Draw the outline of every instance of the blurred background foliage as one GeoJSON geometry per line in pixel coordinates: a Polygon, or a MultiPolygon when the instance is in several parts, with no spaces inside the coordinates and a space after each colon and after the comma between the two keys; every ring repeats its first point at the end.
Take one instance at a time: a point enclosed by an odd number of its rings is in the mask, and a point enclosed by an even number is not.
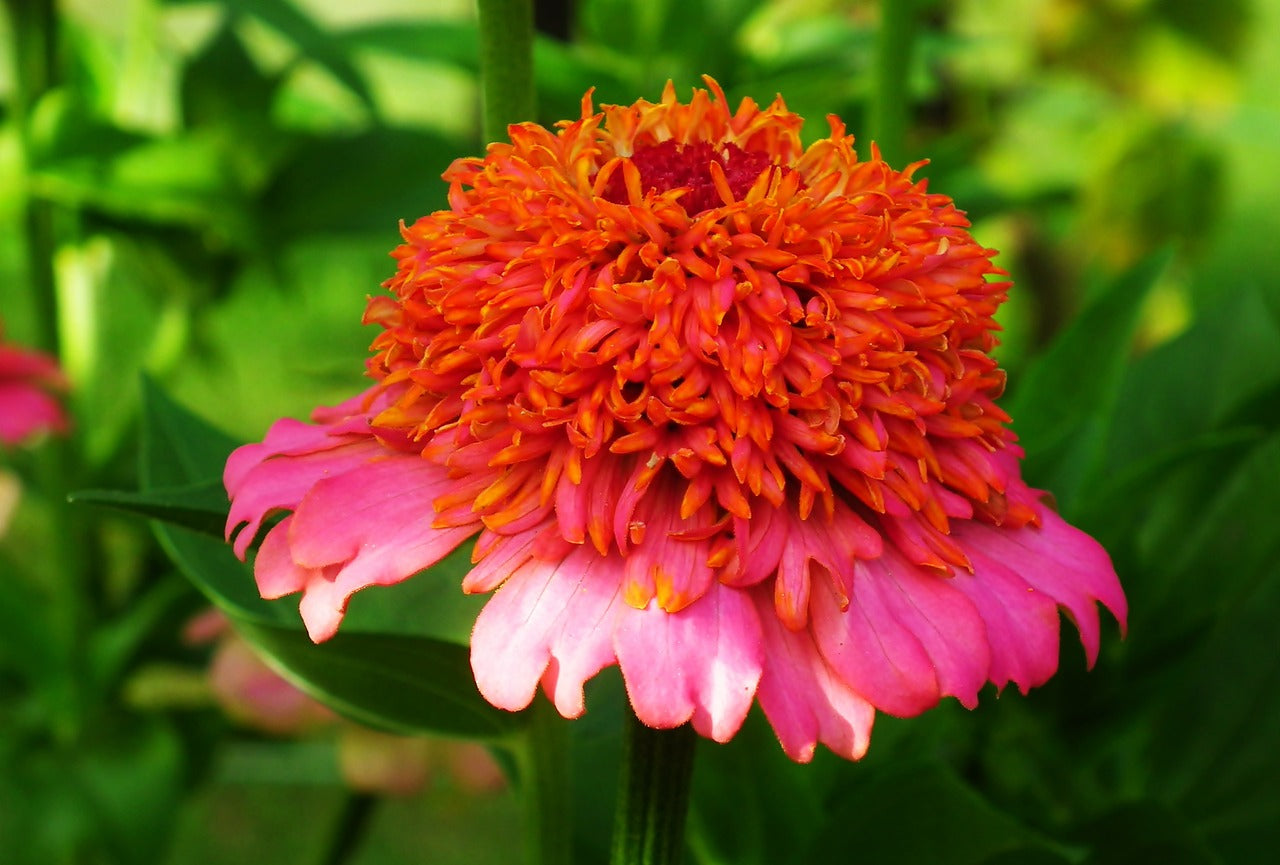
{"type": "MultiPolygon", "coordinates": [[[[183,630],[207,603],[176,572],[141,521],[61,501],[73,488],[137,489],[143,373],[238,440],[258,439],[272,419],[343,399],[358,387],[370,333],[357,325],[366,299],[390,273],[397,224],[446,205],[440,174],[454,157],[480,152],[475,15],[469,0],[64,0],[7,0],[0,47],[0,309],[9,339],[57,352],[73,382],[74,437],[2,456],[0,471],[22,495],[0,529],[0,856],[12,863],[519,862],[518,800],[442,767],[409,789],[354,783],[340,761],[345,734],[332,724],[267,733],[226,718],[208,668],[215,651],[183,630]]],[[[906,67],[907,132],[890,155],[898,164],[927,157],[931,189],[953,195],[1018,284],[1002,316],[1010,409],[1028,451],[1027,476],[1111,550],[1132,602],[1130,634],[1122,643],[1112,630],[1090,675],[1067,628],[1061,675],[1031,696],[988,693],[976,713],[949,704],[909,722],[881,717],[868,759],[850,766],[822,752],[810,767],[790,764],[758,717],[728,747],[701,743],[690,832],[690,863],[920,862],[969,863],[1249,863],[1280,846],[1280,669],[1280,261],[1275,252],[1280,150],[1280,4],[1272,0],[916,0],[918,27],[906,67]]],[[[710,73],[736,98],[784,96],[818,138],[833,112],[868,146],[879,6],[862,0],[540,0],[535,71],[542,123],[574,116],[588,86],[598,103],[656,99],[667,78],[684,94],[710,73]]],[[[603,861],[613,792],[619,687],[603,677],[573,735],[576,830],[582,861],[603,861]]]]}

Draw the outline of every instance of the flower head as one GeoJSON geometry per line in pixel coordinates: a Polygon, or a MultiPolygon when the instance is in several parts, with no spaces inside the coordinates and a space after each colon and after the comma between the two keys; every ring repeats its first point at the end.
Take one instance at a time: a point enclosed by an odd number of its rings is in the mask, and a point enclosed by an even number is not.
{"type": "MultiPolygon", "coordinates": [[[[0,341],[0,444],[13,445],[21,443],[42,432],[65,432],[68,419],[52,394],[66,388],[66,381],[54,360],[45,355],[0,341]]],[[[0,340],[4,335],[0,329],[0,340]]]]}
{"type": "Polygon", "coordinates": [[[616,662],[638,718],[656,728],[686,723],[718,741],[732,737],[757,698],[789,755],[806,761],[819,741],[851,759],[865,752],[875,710],[913,716],[949,695],[972,707],[985,682],[1030,689],[1057,669],[1059,608],[1075,620],[1091,663],[1099,646],[1099,600],[1123,622],[1126,599],[1100,545],[1061,520],[1019,476],[1017,445],[997,404],[1005,379],[993,358],[995,313],[1009,286],[950,199],[879,159],[859,161],[841,122],[832,116],[830,136],[802,147],[799,119],[778,99],[765,110],[745,99],[734,113],[711,80],[684,105],[669,84],[660,102],[594,109],[588,93],[579,119],[553,130],[518,124],[481,159],[460,159],[446,173],[450,207],[407,226],[388,294],[371,299],[365,320],[381,326],[368,367],[375,385],[341,406],[317,411],[314,426],[284,419],[229,460],[225,478],[233,503],[227,531],[243,556],[269,511],[293,511],[266,534],[254,567],[267,598],[302,591],[301,613],[314,640],[334,634],[353,591],[406,579],[474,536],[473,568],[461,588],[493,594],[474,625],[471,664],[487,700],[512,711],[530,703],[539,684],[567,718],[584,711],[583,682],[616,662]]]}

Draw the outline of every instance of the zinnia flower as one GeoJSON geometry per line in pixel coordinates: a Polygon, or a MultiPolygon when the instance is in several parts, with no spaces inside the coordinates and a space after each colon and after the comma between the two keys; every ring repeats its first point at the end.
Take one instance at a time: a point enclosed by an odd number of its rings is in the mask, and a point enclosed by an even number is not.
{"type": "Polygon", "coordinates": [[[64,432],[67,428],[67,418],[52,393],[66,388],[66,381],[54,360],[43,354],[2,342],[3,333],[0,329],[0,445],[16,445],[42,432],[64,432]]]}
{"type": "Polygon", "coordinates": [[[616,662],[637,718],[657,729],[691,723],[705,737],[730,739],[757,698],[789,756],[808,761],[819,742],[850,759],[864,754],[876,710],[911,717],[950,695],[972,708],[985,682],[1028,689],[1048,680],[1058,663],[1059,608],[1075,621],[1091,664],[1100,649],[1099,601],[1123,623],[1127,604],[1107,554],[1093,539],[1065,523],[1020,477],[1018,447],[996,402],[1006,378],[993,359],[995,312],[1010,287],[951,200],[879,159],[859,161],[839,119],[830,117],[831,135],[804,148],[798,118],[779,99],[763,110],[747,99],[733,113],[710,79],[683,105],[668,84],[660,102],[594,109],[588,92],[580,119],[550,129],[518,124],[481,159],[460,159],[448,169],[449,207],[404,228],[397,273],[368,305],[365,320],[381,326],[368,367],[375,385],[340,406],[316,410],[313,425],[285,419],[228,460],[229,536],[242,557],[272,511],[292,511],[266,534],[254,564],[258,587],[270,599],[301,591],[301,617],[317,642],[334,634],[354,591],[407,579],[474,537],[473,566],[461,589],[493,594],[475,623],[470,654],[478,689],[495,706],[518,711],[542,688],[566,718],[582,714],[584,682],[616,662]]]}

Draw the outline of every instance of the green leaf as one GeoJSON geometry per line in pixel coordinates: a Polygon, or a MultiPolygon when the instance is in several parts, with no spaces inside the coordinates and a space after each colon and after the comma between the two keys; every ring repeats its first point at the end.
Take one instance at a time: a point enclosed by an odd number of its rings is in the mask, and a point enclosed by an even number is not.
{"type": "Polygon", "coordinates": [[[1191,831],[1186,816],[1172,811],[1159,803],[1148,800],[1124,805],[1093,822],[1086,830],[1084,837],[1094,845],[1085,865],[1128,865],[1140,862],[1158,862],[1164,865],[1216,865],[1219,861],[1191,831]]]}
{"type": "Polygon", "coordinates": [[[812,816],[821,813],[833,773],[845,767],[829,754],[816,755],[814,763],[800,766],[785,755],[761,711],[753,711],[732,742],[722,746],[708,741],[700,742],[694,773],[688,832],[690,847],[699,854],[696,861],[724,862],[736,865],[772,865],[786,861],[793,851],[811,839],[819,824],[812,816]]]}
{"type": "Polygon", "coordinates": [[[143,422],[140,458],[140,474],[143,490],[149,492],[159,489],[211,483],[210,478],[221,478],[228,455],[239,444],[233,439],[175,402],[149,378],[143,378],[143,422]]]}
{"type": "Polygon", "coordinates": [[[1065,505],[1075,498],[1100,467],[1103,450],[1142,302],[1170,259],[1168,252],[1151,256],[1115,280],[1056,340],[1046,353],[1028,366],[1007,406],[1027,455],[1025,471],[1035,484],[1051,489],[1065,505]]]}
{"type": "Polygon", "coordinates": [[[471,72],[479,72],[478,32],[475,23],[443,20],[367,24],[345,29],[333,37],[350,49],[373,49],[407,59],[449,63],[471,72]]]}
{"type": "MultiPolygon", "coordinates": [[[[250,567],[236,559],[229,544],[180,526],[156,523],[154,529],[162,545],[177,565],[291,681],[344,714],[365,723],[401,732],[429,732],[488,739],[504,736],[523,725],[523,718],[490,707],[476,691],[467,650],[471,625],[484,600],[463,595],[459,585],[469,551],[464,549],[447,558],[440,567],[398,584],[356,594],[341,633],[323,644],[313,645],[302,628],[294,598],[267,602],[258,595],[250,567]]],[[[176,488],[150,486],[157,483],[176,484],[220,470],[232,445],[228,438],[171,400],[153,384],[146,381],[142,457],[143,492],[132,503],[155,507],[154,498],[169,504],[176,488]]],[[[187,486],[213,494],[211,481],[187,486]]]]}
{"type": "Polygon", "coordinates": [[[237,559],[229,545],[220,540],[185,529],[160,523],[153,523],[153,530],[168,556],[205,596],[238,623],[253,622],[272,624],[303,630],[295,599],[263,600],[258,593],[251,568],[237,559]]]}
{"type": "Polygon", "coordinates": [[[431,568],[395,585],[377,587],[356,593],[351,599],[342,627],[344,631],[402,635],[434,639],[464,647],[469,645],[472,627],[489,595],[466,595],[461,589],[462,579],[471,568],[472,543],[466,543],[431,568]]]}
{"type": "Polygon", "coordinates": [[[304,141],[264,194],[262,207],[273,216],[269,227],[281,240],[309,233],[376,232],[391,239],[398,220],[411,222],[430,210],[445,206],[447,186],[438,178],[454,159],[464,154],[461,144],[433,134],[400,129],[381,129],[355,136],[315,138],[304,141]],[[346,191],[340,195],[334,195],[334,177],[340,177],[346,191]]]}
{"type": "Polygon", "coordinates": [[[128,513],[169,523],[222,538],[227,516],[228,501],[221,480],[210,480],[178,487],[162,487],[140,492],[113,490],[84,490],[71,493],[67,499],[74,504],[87,504],[111,508],[128,513]]]}
{"type": "Polygon", "coordinates": [[[936,865],[969,865],[1005,851],[1037,845],[1035,836],[1010,816],[1002,812],[941,765],[929,762],[899,763],[886,772],[865,772],[831,812],[829,818],[810,849],[791,860],[796,863],[845,861],[850,855],[850,844],[856,844],[857,860],[882,865],[929,863],[936,865]]]}
{"type": "Polygon", "coordinates": [[[312,644],[304,633],[291,629],[240,622],[239,631],[274,662],[278,670],[301,689],[354,720],[402,734],[433,732],[469,738],[496,739],[511,735],[525,724],[525,716],[496,709],[486,702],[477,691],[470,671],[469,654],[465,647],[427,639],[342,632],[323,644],[312,644]]]}
{"type": "Polygon", "coordinates": [[[1280,755],[1272,732],[1280,728],[1280,653],[1275,652],[1275,623],[1280,616],[1280,544],[1272,542],[1270,552],[1227,564],[1210,575],[1225,578],[1239,567],[1249,567],[1254,588],[1218,617],[1210,636],[1196,644],[1194,654],[1174,670],[1151,725],[1152,790],[1200,822],[1238,831],[1252,824],[1259,829],[1274,822],[1280,811],[1280,793],[1274,781],[1280,773],[1280,755]]]}
{"type": "MultiPolygon", "coordinates": [[[[367,108],[373,111],[373,103],[366,85],[340,44],[318,24],[287,0],[221,0],[222,5],[235,14],[253,17],[275,30],[289,40],[306,56],[320,65],[356,95],[367,108]]],[[[166,0],[171,5],[187,5],[200,0],[166,0]]]]}

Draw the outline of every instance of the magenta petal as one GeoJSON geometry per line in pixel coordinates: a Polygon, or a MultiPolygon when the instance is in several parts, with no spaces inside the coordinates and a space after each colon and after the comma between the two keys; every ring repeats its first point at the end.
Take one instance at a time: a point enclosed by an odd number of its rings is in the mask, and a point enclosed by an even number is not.
{"type": "Polygon", "coordinates": [[[754,698],[764,662],[760,621],[747,594],[715,583],[700,599],[676,613],[667,613],[654,603],[642,610],[623,607],[613,642],[633,708],[640,721],[655,728],[672,728],[692,719],[696,731],[717,741],[727,741],[738,730],[754,698]]]}
{"type": "Polygon", "coordinates": [[[331,580],[310,581],[299,606],[310,631],[327,630],[328,622],[339,620],[351,595],[366,586],[397,584],[438,561],[475,533],[475,526],[432,528],[433,502],[448,486],[447,471],[414,455],[395,454],[363,463],[360,468],[318,481],[298,505],[287,530],[291,557],[300,567],[317,569],[338,566],[331,580]]]}
{"type": "Polygon", "coordinates": [[[432,552],[410,552],[425,547],[439,548],[437,556],[402,575],[401,579],[425,567],[456,547],[465,538],[476,533],[478,526],[439,529],[431,527],[436,516],[433,501],[451,488],[447,470],[416,455],[382,450],[382,457],[361,464],[360,469],[319,479],[297,506],[290,534],[293,555],[300,563],[313,567],[349,561],[359,556],[387,556],[407,567],[432,552]]]}
{"type": "Polygon", "coordinates": [[[529,559],[506,580],[479,614],[472,634],[471,657],[473,671],[480,693],[495,706],[516,712],[530,704],[540,680],[563,716],[578,717],[584,710],[583,683],[615,660],[611,637],[622,576],[620,559],[601,557],[591,549],[578,547],[559,563],[529,559]]]}
{"type": "Polygon", "coordinates": [[[352,439],[347,443],[337,438],[328,438],[326,449],[292,455],[279,455],[254,463],[248,462],[243,452],[258,446],[250,445],[236,450],[228,462],[226,477],[235,477],[234,483],[226,482],[232,501],[227,522],[228,538],[242,525],[235,537],[234,549],[238,557],[244,558],[264,519],[274,511],[294,509],[315,484],[324,478],[350,472],[386,452],[373,438],[352,439]]]}
{"type": "Polygon", "coordinates": [[[290,517],[285,518],[268,532],[261,545],[254,561],[254,573],[259,593],[265,599],[274,600],[302,590],[317,572],[300,566],[292,558],[288,542],[290,517]]]}
{"type": "Polygon", "coordinates": [[[791,631],[773,614],[773,603],[766,594],[757,594],[757,608],[762,628],[766,659],[759,687],[759,702],[789,757],[800,762],[810,762],[818,742],[825,744],[834,752],[848,759],[860,759],[867,751],[875,713],[874,707],[832,672],[816,647],[809,630],[791,631]]]}
{"type": "Polygon", "coordinates": [[[1100,642],[1100,625],[1097,602],[1103,603],[1124,627],[1127,615],[1127,602],[1107,553],[1093,538],[1070,525],[1052,511],[1043,508],[1041,526],[1007,530],[972,522],[956,528],[954,538],[973,556],[999,562],[1066,610],[1078,628],[1090,666],[1096,660],[1100,642]]]}
{"type": "Polygon", "coordinates": [[[273,424],[262,442],[250,443],[237,448],[228,458],[223,475],[224,484],[230,494],[234,497],[250,472],[259,465],[273,457],[282,456],[293,456],[329,450],[347,443],[349,439],[333,436],[328,427],[321,427],[285,417],[273,424]]]}
{"type": "Polygon", "coordinates": [[[912,564],[888,548],[882,557],[856,565],[850,607],[843,611],[830,588],[813,591],[812,626],[817,644],[832,668],[879,709],[898,716],[913,716],[936,704],[942,695],[956,696],[965,706],[976,706],[977,692],[985,681],[990,660],[983,622],[972,602],[947,584],[946,579],[912,564]]]}
{"type": "Polygon", "coordinates": [[[991,652],[990,680],[999,688],[1012,681],[1024,692],[1047,681],[1057,669],[1059,657],[1059,616],[1056,602],[1045,594],[1037,591],[1025,580],[999,560],[985,555],[978,544],[968,544],[966,550],[975,569],[975,574],[959,573],[949,583],[963,593],[975,604],[986,625],[987,637],[991,652]]]}

